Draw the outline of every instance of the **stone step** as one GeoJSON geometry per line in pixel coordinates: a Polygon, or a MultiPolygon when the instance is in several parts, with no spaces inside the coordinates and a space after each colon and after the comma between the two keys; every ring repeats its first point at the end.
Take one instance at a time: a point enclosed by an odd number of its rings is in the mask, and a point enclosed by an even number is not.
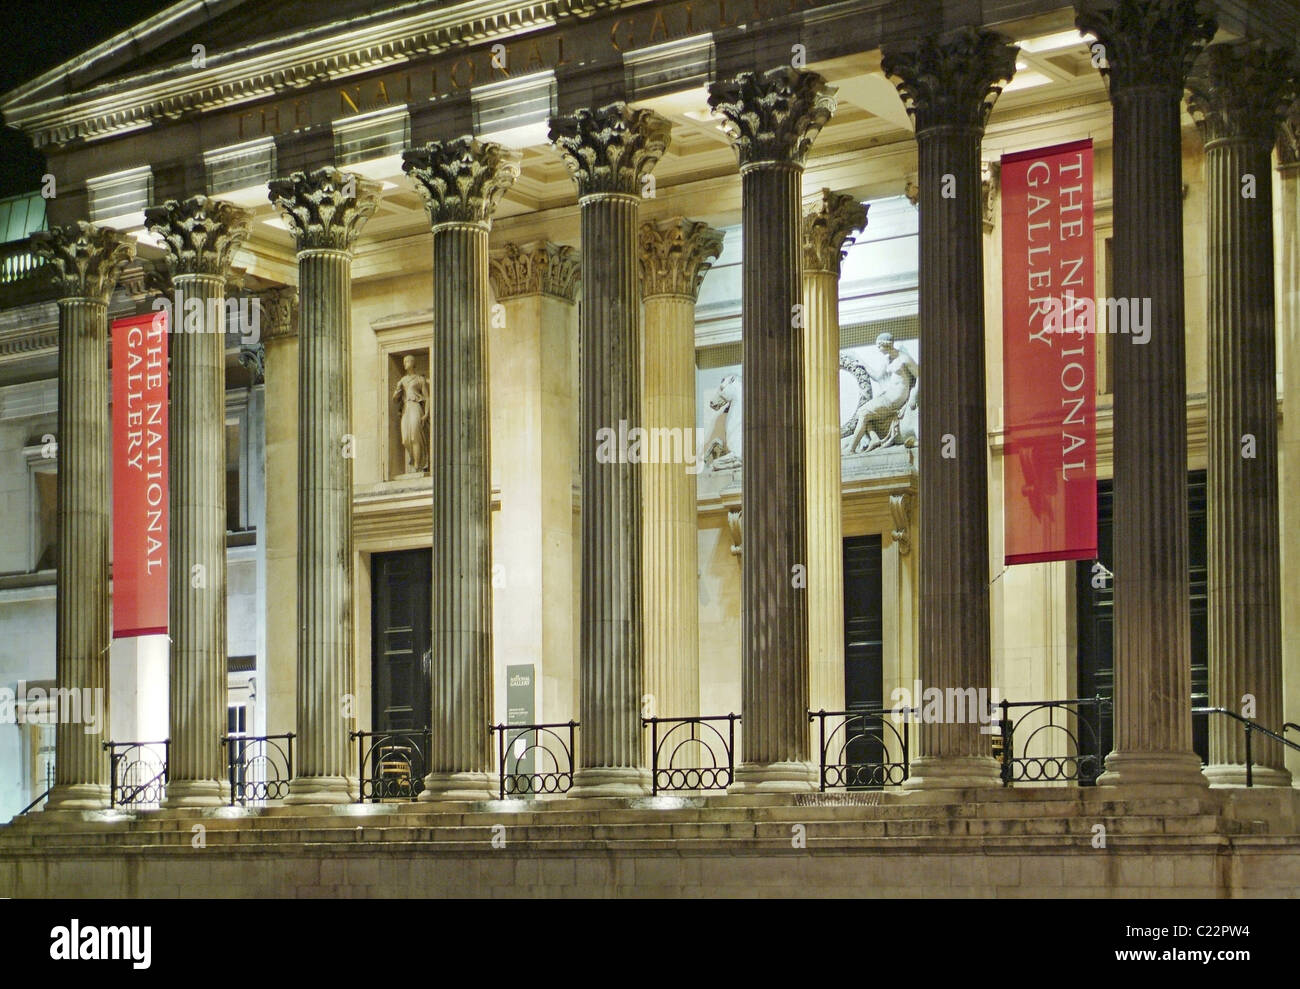
{"type": "MultiPolygon", "coordinates": [[[[1107,836],[1208,835],[1219,833],[1267,833],[1258,822],[1223,821],[1210,815],[1162,817],[1148,816],[1053,818],[978,818],[940,817],[866,821],[791,821],[751,820],[706,822],[665,820],[611,821],[590,814],[585,821],[553,821],[541,824],[500,818],[479,823],[457,821],[399,822],[387,818],[343,826],[335,819],[286,819],[266,828],[262,819],[203,821],[205,843],[210,846],[379,843],[400,842],[490,844],[502,825],[506,842],[545,843],[555,841],[586,843],[702,840],[715,843],[735,840],[790,842],[795,825],[803,825],[806,840],[914,838],[919,837],[1047,837],[1091,839],[1097,824],[1105,825],[1107,836]]],[[[101,826],[92,830],[53,828],[1,841],[0,847],[85,848],[190,848],[194,835],[190,827],[147,828],[134,821],[127,830],[101,826]]]]}

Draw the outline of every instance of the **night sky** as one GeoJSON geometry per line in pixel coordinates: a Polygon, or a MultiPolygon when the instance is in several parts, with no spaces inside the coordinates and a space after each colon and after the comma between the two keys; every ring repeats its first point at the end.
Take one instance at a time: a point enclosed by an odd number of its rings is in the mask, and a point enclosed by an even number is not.
{"type": "MultiPolygon", "coordinates": [[[[172,0],[37,0],[5,0],[0,12],[3,19],[3,40],[0,44],[0,91],[4,93],[73,57],[122,30],[171,5],[172,0]]],[[[21,133],[5,125],[0,131],[0,197],[37,190],[45,170],[43,160],[21,133]]]]}

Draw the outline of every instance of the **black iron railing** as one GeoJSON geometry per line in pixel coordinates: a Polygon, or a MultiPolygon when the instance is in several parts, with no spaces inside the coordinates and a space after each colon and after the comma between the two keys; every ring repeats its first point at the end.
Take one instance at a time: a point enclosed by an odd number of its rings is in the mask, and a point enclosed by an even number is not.
{"type": "Polygon", "coordinates": [[[818,721],[819,789],[838,788],[861,789],[900,785],[909,777],[909,722],[913,712],[906,709],[872,709],[827,712],[823,710],[808,713],[809,721],[818,721]],[[902,728],[892,720],[897,713],[902,728]]]}
{"type": "Polygon", "coordinates": [[[1091,698],[1070,699],[1055,701],[1001,702],[1000,735],[994,738],[994,750],[1000,762],[1002,784],[1076,781],[1082,786],[1093,786],[1102,771],[1105,754],[1101,749],[1100,723],[1102,715],[1110,710],[1111,700],[1098,696],[1091,698]],[[1013,720],[1012,709],[1018,713],[1013,720]]]}
{"type": "Polygon", "coordinates": [[[15,817],[23,816],[30,812],[47,799],[55,785],[55,768],[53,762],[47,762],[46,767],[46,789],[26,806],[15,815],[15,817]]]}
{"type": "Polygon", "coordinates": [[[431,732],[426,728],[417,730],[394,730],[382,732],[350,731],[350,738],[358,742],[358,802],[373,801],[416,800],[424,788],[424,779],[428,771],[428,756],[431,746],[431,732]]]}
{"type": "Polygon", "coordinates": [[[496,734],[499,755],[500,797],[565,793],[572,787],[575,734],[579,722],[572,721],[561,723],[492,726],[490,730],[496,734]]]}
{"type": "Polygon", "coordinates": [[[225,735],[221,740],[226,752],[231,805],[265,804],[269,800],[280,800],[287,796],[294,769],[294,733],[263,736],[225,735]]]}
{"type": "Polygon", "coordinates": [[[734,780],[735,726],[742,716],[733,713],[721,716],[674,718],[643,718],[643,726],[651,729],[652,792],[673,791],[725,790],[734,780]],[[726,734],[715,725],[726,721],[726,734]]]}
{"type": "Polygon", "coordinates": [[[1284,737],[1285,733],[1288,729],[1300,730],[1300,726],[1290,723],[1284,725],[1281,732],[1275,732],[1229,709],[1221,707],[1193,707],[1191,713],[1229,717],[1241,724],[1244,732],[1246,769],[1245,785],[1253,788],[1253,736],[1257,734],[1278,742],[1296,751],[1300,751],[1300,745],[1284,737]]]}
{"type": "Polygon", "coordinates": [[[165,794],[168,777],[170,738],[159,742],[104,742],[103,747],[110,755],[110,807],[129,806],[140,808],[160,806],[165,794]]]}

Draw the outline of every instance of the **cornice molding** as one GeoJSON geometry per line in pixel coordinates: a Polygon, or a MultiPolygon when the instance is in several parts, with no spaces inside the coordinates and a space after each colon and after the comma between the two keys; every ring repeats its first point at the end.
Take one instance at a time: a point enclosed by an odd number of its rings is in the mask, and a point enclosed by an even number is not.
{"type": "MultiPolygon", "coordinates": [[[[401,4],[373,14],[369,23],[335,23],[270,37],[245,46],[210,52],[202,69],[194,67],[188,59],[164,67],[123,76],[73,92],[77,62],[94,65],[97,53],[111,62],[119,52],[128,61],[148,49],[150,24],[166,29],[160,14],[0,97],[5,122],[24,131],[38,148],[136,130],[160,120],[175,120],[188,113],[232,106],[344,80],[388,66],[413,63],[417,59],[553,28],[600,13],[643,6],[651,0],[463,0],[453,6],[400,16],[401,4]]],[[[193,23],[175,24],[159,40],[160,45],[202,23],[208,3],[193,4],[193,23]]]]}

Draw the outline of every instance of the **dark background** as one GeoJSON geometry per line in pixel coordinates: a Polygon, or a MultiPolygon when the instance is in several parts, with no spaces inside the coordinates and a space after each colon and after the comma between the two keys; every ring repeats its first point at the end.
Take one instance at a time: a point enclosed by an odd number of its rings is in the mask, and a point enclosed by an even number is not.
{"type": "MultiPolygon", "coordinates": [[[[170,0],[4,0],[0,13],[0,93],[5,93],[74,57],[119,32],[171,5],[170,0]]],[[[0,198],[36,190],[45,171],[44,160],[22,133],[14,129],[6,122],[0,129],[0,198]]]]}

